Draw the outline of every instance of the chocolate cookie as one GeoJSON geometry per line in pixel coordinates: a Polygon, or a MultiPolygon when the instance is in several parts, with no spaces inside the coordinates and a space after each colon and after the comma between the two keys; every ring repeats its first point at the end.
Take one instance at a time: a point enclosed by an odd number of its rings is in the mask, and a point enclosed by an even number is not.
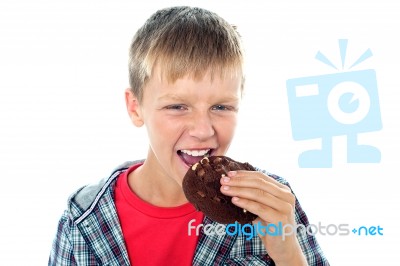
{"type": "Polygon", "coordinates": [[[228,171],[241,170],[246,170],[255,171],[255,168],[248,163],[241,163],[225,156],[212,156],[203,158],[201,161],[195,164],[189,169],[184,178],[182,184],[183,190],[189,202],[190,202],[199,210],[203,212],[206,216],[219,223],[226,224],[238,222],[242,224],[249,223],[258,217],[255,214],[238,207],[231,202],[231,197],[225,195],[220,192],[220,180],[222,175],[227,175],[228,171]]]}

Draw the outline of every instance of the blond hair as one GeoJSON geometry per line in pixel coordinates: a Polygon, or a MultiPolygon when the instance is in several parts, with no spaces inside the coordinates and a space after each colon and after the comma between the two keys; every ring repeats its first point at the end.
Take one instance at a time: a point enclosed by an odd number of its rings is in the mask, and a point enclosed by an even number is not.
{"type": "Polygon", "coordinates": [[[160,10],[153,14],[137,32],[132,41],[130,49],[129,66],[129,79],[131,90],[141,103],[143,96],[143,89],[147,81],[152,75],[156,64],[160,67],[162,76],[170,82],[174,82],[179,78],[189,75],[195,79],[201,79],[207,71],[211,71],[211,78],[218,74],[222,77],[229,76],[235,77],[240,75],[242,79],[242,88],[244,83],[243,70],[243,54],[240,37],[235,26],[231,25],[215,13],[200,8],[181,6],[183,7],[173,7],[160,10]]]}

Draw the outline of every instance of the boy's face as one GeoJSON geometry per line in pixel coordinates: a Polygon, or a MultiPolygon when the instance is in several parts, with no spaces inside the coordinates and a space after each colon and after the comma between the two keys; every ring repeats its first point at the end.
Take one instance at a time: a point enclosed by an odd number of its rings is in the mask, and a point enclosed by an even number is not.
{"type": "Polygon", "coordinates": [[[238,110],[241,98],[241,77],[221,79],[218,74],[211,80],[210,74],[206,74],[202,80],[195,80],[190,77],[182,78],[173,83],[169,83],[158,75],[156,70],[154,76],[149,80],[144,89],[143,101],[139,104],[128,89],[126,95],[127,106],[133,123],[137,126],[145,125],[147,130],[150,143],[150,147],[145,166],[148,174],[159,177],[166,177],[180,185],[185,174],[190,166],[205,156],[210,155],[224,155],[227,151],[233,137],[237,122],[238,110]]]}

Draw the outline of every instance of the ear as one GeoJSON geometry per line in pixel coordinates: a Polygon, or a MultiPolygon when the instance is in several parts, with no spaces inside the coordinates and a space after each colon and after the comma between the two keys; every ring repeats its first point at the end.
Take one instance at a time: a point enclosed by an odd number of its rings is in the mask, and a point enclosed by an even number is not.
{"type": "Polygon", "coordinates": [[[125,90],[125,100],[128,114],[132,122],[135,126],[139,127],[143,126],[144,123],[140,106],[139,102],[137,98],[129,88],[125,90]]]}

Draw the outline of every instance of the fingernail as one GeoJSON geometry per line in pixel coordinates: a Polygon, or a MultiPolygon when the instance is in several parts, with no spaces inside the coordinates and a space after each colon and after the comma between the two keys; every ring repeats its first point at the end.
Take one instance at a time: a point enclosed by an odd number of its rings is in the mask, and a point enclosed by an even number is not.
{"type": "Polygon", "coordinates": [[[223,186],[223,190],[229,190],[229,186],[223,186]]]}
{"type": "Polygon", "coordinates": [[[230,178],[225,176],[223,178],[223,182],[228,183],[230,180],[230,178]]]}
{"type": "Polygon", "coordinates": [[[237,171],[229,171],[228,174],[228,176],[232,177],[236,175],[237,173],[237,171]]]}

